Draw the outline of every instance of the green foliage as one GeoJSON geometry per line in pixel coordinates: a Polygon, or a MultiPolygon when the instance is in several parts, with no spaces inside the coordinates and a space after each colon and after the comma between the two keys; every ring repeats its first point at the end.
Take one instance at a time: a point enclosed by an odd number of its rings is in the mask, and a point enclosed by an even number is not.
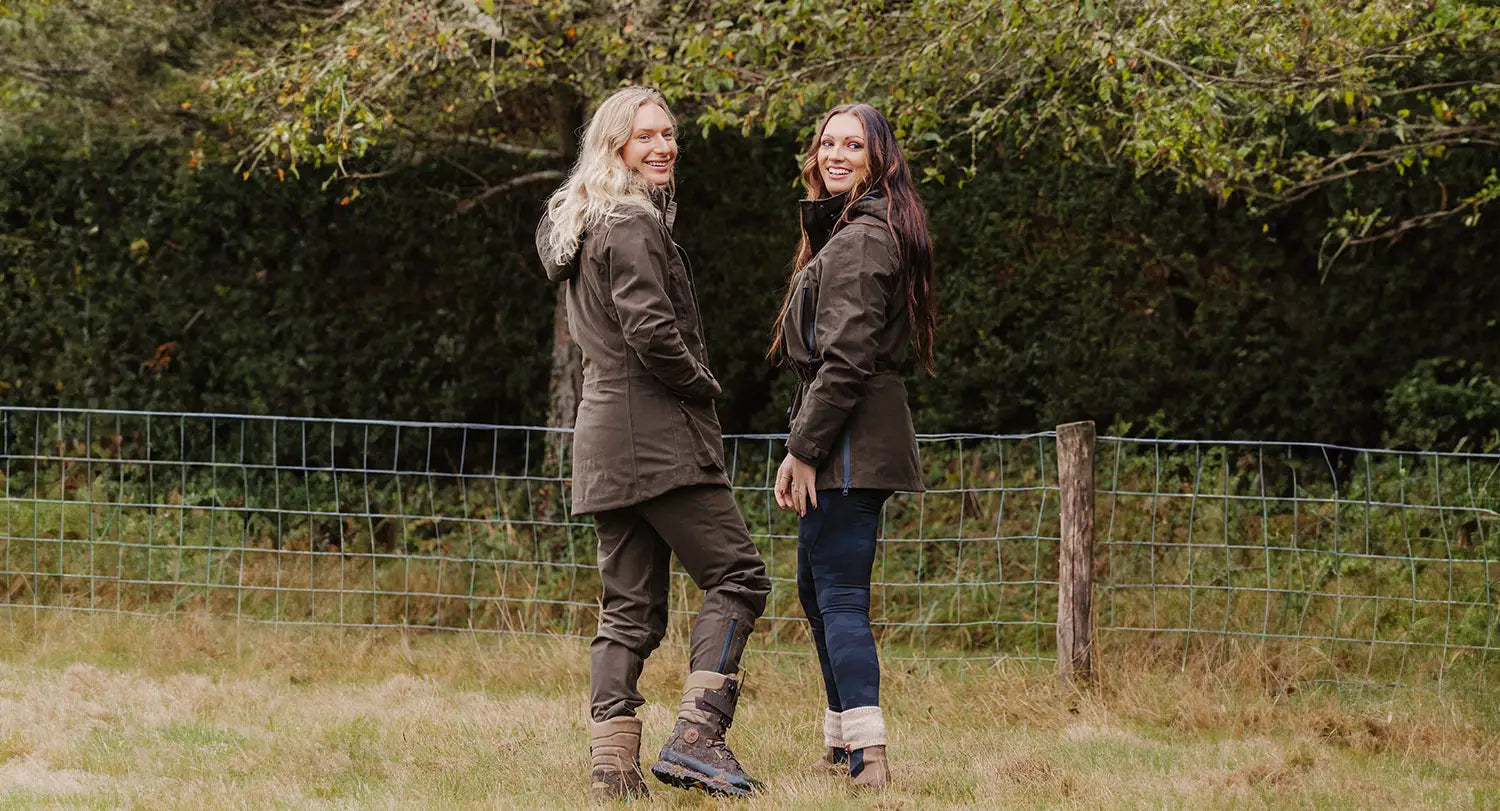
{"type": "MultiPolygon", "coordinates": [[[[614,6],[571,0],[502,4],[467,0],[282,3],[61,2],[21,0],[0,7],[0,108],[65,134],[96,127],[129,133],[143,122],[170,123],[199,151],[236,153],[243,167],[288,172],[331,165],[341,174],[379,143],[388,159],[409,162],[462,145],[482,145],[514,161],[506,174],[517,183],[552,179],[569,153],[580,108],[624,83],[658,84],[701,129],[804,133],[827,106],[859,98],[887,111],[909,148],[930,158],[923,175],[936,180],[971,178],[997,155],[1042,154],[1093,165],[1121,164],[1140,176],[1161,173],[1222,200],[1243,200],[1255,210],[1281,206],[1366,175],[1390,176],[1411,189],[1426,187],[1454,159],[1500,146],[1500,7],[1468,0],[1386,1],[1331,5],[1307,0],[1125,0],[1058,4],[1027,0],[813,3],[796,0],[614,6]]],[[[1500,192],[1492,164],[1480,171],[1447,176],[1442,197],[1414,210],[1395,210],[1352,197],[1325,216],[1325,265],[1352,247],[1452,218],[1473,226],[1500,192]]],[[[491,178],[488,188],[514,188],[491,178]]]]}
{"type": "Polygon", "coordinates": [[[1421,360],[1391,390],[1385,402],[1387,425],[1384,441],[1390,447],[1493,451],[1500,446],[1500,381],[1485,373],[1483,363],[1472,363],[1462,359],[1445,357],[1421,360]]]}
{"type": "MultiPolygon", "coordinates": [[[[928,178],[971,177],[996,153],[1025,155],[1039,146],[1066,159],[1098,164],[1121,160],[1139,175],[1162,172],[1224,200],[1240,196],[1256,207],[1284,204],[1361,174],[1390,172],[1417,185],[1454,154],[1500,144],[1500,9],[1454,0],[1421,5],[1387,0],[1346,8],[1311,2],[1131,0],[1094,4],[928,0],[889,8],[882,0],[829,4],[776,0],[617,8],[560,0],[493,13],[471,2],[408,3],[382,0],[298,28],[228,64],[212,83],[221,120],[242,122],[251,160],[322,165],[361,155],[388,131],[499,140],[516,134],[549,140],[558,129],[557,113],[537,107],[539,93],[588,101],[633,80],[658,85],[707,131],[725,127],[772,135],[786,128],[803,134],[823,109],[846,100],[868,100],[886,109],[909,148],[932,155],[928,178]]],[[[1463,177],[1441,204],[1407,215],[1356,203],[1333,213],[1329,228],[1335,250],[1459,214],[1470,225],[1500,192],[1495,175],[1463,177]]]]}
{"type": "Polygon", "coordinates": [[[710,362],[725,391],[718,404],[721,422],[731,430],[785,431],[785,410],[791,399],[791,370],[772,368],[765,356],[788,279],[798,234],[797,204],[800,188],[794,184],[799,167],[797,146],[784,139],[770,140],[720,133],[705,141],[691,140],[685,145],[678,173],[679,210],[675,235],[693,264],[700,307],[705,311],[710,362]]]}
{"type": "Polygon", "coordinates": [[[922,430],[1029,430],[1083,417],[1186,435],[1344,441],[1485,441],[1484,414],[1420,375],[1391,390],[1427,358],[1500,365],[1494,229],[1474,228],[1495,187],[1496,8],[1444,0],[1424,5],[1372,1],[1353,9],[1265,2],[1056,4],[722,2],[620,9],[560,0],[517,6],[446,2],[131,4],[29,0],[0,6],[6,151],[0,157],[0,308],[0,396],[11,402],[541,422],[553,288],[537,277],[529,241],[536,195],[559,176],[581,105],[626,81],[656,81],[712,137],[688,141],[681,165],[680,238],[695,261],[714,365],[727,389],[721,412],[728,430],[782,430],[790,377],[762,361],[795,235],[797,138],[830,103],[870,99],[888,111],[924,176],[955,181],[926,186],[941,273],[940,376],[912,382],[914,413],[922,430]]]}
{"type": "MultiPolygon", "coordinates": [[[[1042,157],[991,164],[964,188],[928,187],[942,296],[937,378],[911,383],[921,430],[1029,430],[1087,417],[1105,426],[1118,419],[1169,436],[1310,440],[1370,445],[1380,442],[1386,394],[1420,359],[1447,355],[1492,366],[1500,360],[1500,339],[1492,315],[1500,301],[1500,280],[1487,269],[1500,246],[1494,229],[1470,229],[1453,222],[1426,232],[1411,232],[1396,245],[1358,248],[1330,273],[1319,271],[1316,255],[1324,215],[1343,201],[1309,201],[1263,216],[1176,191],[1167,177],[1135,178],[1129,170],[1085,167],[1042,157]]],[[[1351,197],[1402,211],[1421,207],[1401,186],[1370,179],[1352,188],[1351,197]]]]}
{"type": "MultiPolygon", "coordinates": [[[[0,288],[0,400],[13,403],[318,415],[372,415],[503,422],[537,409],[544,399],[550,326],[550,290],[530,254],[531,210],[508,206],[457,217],[450,199],[419,184],[370,186],[357,202],[327,196],[312,181],[191,170],[173,152],[145,149],[76,160],[8,154],[0,156],[0,208],[6,219],[0,250],[5,269],[0,288]]],[[[431,186],[444,184],[451,169],[430,169],[431,186]]]]}
{"type": "MultiPolygon", "coordinates": [[[[544,420],[553,295],[531,256],[535,204],[496,201],[463,215],[444,190],[464,181],[452,165],[424,165],[358,188],[361,195],[344,206],[310,179],[230,175],[221,168],[189,169],[175,151],[147,149],[77,161],[11,154],[0,169],[0,256],[6,268],[0,290],[0,402],[537,424],[544,420]]],[[[941,305],[937,378],[908,375],[917,425],[924,431],[1029,431],[1084,417],[1174,436],[1313,440],[1374,445],[1392,430],[1402,444],[1418,440],[1402,426],[1448,424],[1430,436],[1440,447],[1485,441],[1487,415],[1464,417],[1489,395],[1476,385],[1472,408],[1444,395],[1413,412],[1421,378],[1390,394],[1421,360],[1446,357],[1500,369],[1500,338],[1492,317],[1500,303],[1500,281],[1487,267],[1500,246],[1496,232],[1450,223],[1406,235],[1397,245],[1357,247],[1329,274],[1316,267],[1322,215],[1341,203],[1309,201],[1262,218],[1177,189],[1171,179],[1034,157],[994,161],[966,185],[926,186],[938,258],[941,305]]],[[[726,388],[719,411],[727,431],[783,431],[792,376],[763,359],[794,245],[797,143],[723,134],[686,143],[680,176],[679,238],[694,262],[713,366],[726,388]]],[[[1353,191],[1392,210],[1420,209],[1401,185],[1370,179],[1353,191]]]]}
{"type": "Polygon", "coordinates": [[[204,77],[235,46],[259,40],[273,21],[282,22],[312,10],[256,0],[8,0],[0,4],[0,143],[47,143],[60,152],[87,152],[96,142],[176,140],[201,147],[208,146],[200,101],[204,77]]]}

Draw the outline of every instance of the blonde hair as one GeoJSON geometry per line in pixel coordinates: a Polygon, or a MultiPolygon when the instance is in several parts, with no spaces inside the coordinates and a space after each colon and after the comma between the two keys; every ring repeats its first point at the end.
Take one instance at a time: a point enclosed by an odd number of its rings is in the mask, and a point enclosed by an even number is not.
{"type": "Polygon", "coordinates": [[[565,264],[573,259],[585,231],[620,220],[633,208],[659,216],[649,197],[649,184],[623,161],[621,151],[631,134],[636,113],[645,104],[659,105],[675,128],[676,122],[662,94],[653,88],[632,85],[618,91],[605,100],[594,113],[580,141],[578,157],[566,180],[550,197],[547,204],[547,216],[552,226],[545,239],[546,257],[556,264],[565,264]]]}

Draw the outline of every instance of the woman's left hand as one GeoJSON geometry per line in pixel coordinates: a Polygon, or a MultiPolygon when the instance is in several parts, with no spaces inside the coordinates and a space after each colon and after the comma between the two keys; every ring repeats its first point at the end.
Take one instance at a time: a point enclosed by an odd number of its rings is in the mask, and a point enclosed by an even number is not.
{"type": "Polygon", "coordinates": [[[805,516],[809,502],[813,509],[817,509],[816,480],[816,469],[789,453],[784,459],[778,470],[774,492],[778,505],[796,511],[799,517],[805,516]]]}

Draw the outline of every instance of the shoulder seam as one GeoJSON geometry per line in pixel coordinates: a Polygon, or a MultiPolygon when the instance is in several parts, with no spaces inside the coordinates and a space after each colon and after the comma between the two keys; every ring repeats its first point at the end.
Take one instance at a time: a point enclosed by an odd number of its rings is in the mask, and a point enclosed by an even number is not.
{"type": "MultiPolygon", "coordinates": [[[[848,230],[848,226],[859,225],[864,227],[858,236],[851,235],[850,240],[859,239],[859,244],[864,245],[871,241],[878,242],[888,255],[899,264],[899,252],[892,236],[883,222],[862,219],[850,222],[830,239],[830,243],[837,239],[848,230]]],[[[855,247],[851,243],[850,248],[855,247]]]]}
{"type": "Polygon", "coordinates": [[[647,220],[659,230],[662,225],[661,220],[644,211],[635,210],[624,216],[609,223],[600,234],[600,239],[607,242],[609,237],[616,228],[621,225],[639,219],[643,219],[647,220]]]}

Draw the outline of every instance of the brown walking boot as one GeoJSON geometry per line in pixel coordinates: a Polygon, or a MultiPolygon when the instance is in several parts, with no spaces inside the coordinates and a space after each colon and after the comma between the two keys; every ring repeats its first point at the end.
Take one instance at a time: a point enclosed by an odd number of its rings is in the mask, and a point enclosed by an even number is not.
{"type": "Polygon", "coordinates": [[[847,775],[849,771],[849,754],[843,747],[827,747],[823,755],[813,763],[812,771],[820,774],[847,775]]]}
{"type": "Polygon", "coordinates": [[[602,802],[620,799],[627,799],[647,793],[639,761],[639,748],[642,724],[638,718],[631,716],[622,716],[592,724],[590,750],[591,769],[590,799],[602,802]]]}
{"type": "Polygon", "coordinates": [[[890,777],[886,754],[886,729],[881,709],[877,706],[866,706],[844,711],[841,715],[841,730],[849,752],[849,773],[856,788],[884,788],[890,783],[890,777]]]}
{"type": "Polygon", "coordinates": [[[732,722],[739,695],[739,683],[732,677],[710,671],[694,671],[687,679],[677,721],[672,734],[660,750],[658,761],[652,767],[653,776],[666,784],[685,789],[697,789],[718,795],[744,797],[761,788],[761,784],[747,775],[723,739],[732,722]]]}
{"type": "Polygon", "coordinates": [[[825,774],[848,775],[848,750],[844,747],[841,728],[841,713],[825,708],[823,724],[823,737],[825,748],[823,755],[813,763],[812,772],[825,774]]]}
{"type": "Polygon", "coordinates": [[[882,745],[872,745],[850,754],[850,770],[852,785],[857,788],[874,789],[884,788],[889,785],[890,778],[886,755],[886,747],[882,745]]]}

